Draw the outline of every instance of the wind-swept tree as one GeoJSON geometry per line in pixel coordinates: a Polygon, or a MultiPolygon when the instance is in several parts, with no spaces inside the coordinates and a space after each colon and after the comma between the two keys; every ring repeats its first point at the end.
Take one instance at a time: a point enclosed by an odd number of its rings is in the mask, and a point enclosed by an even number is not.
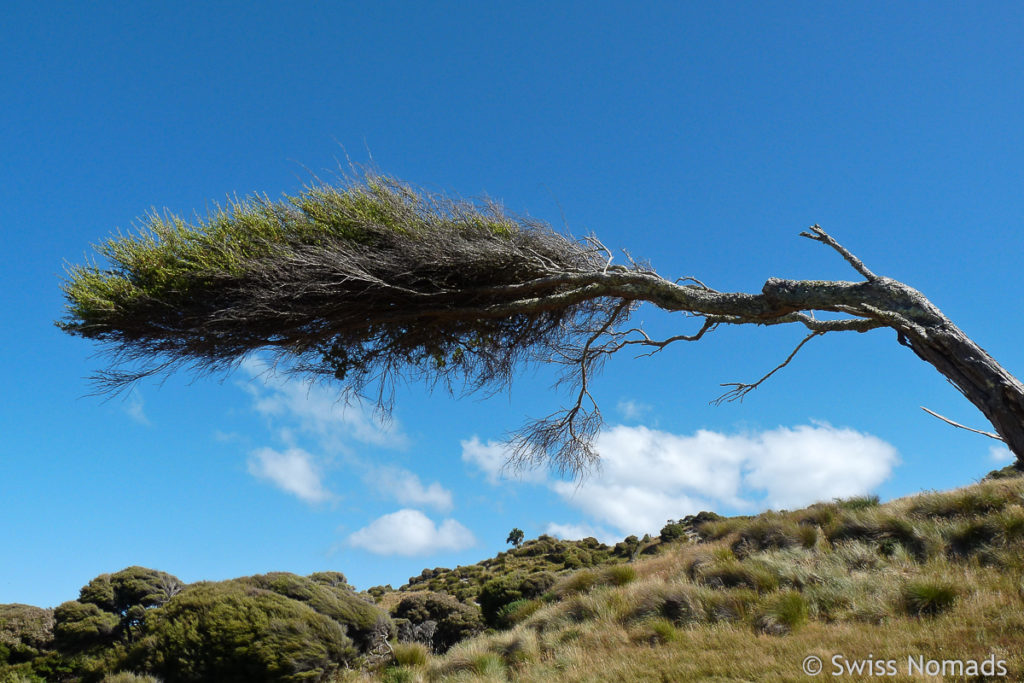
{"type": "Polygon", "coordinates": [[[68,314],[58,324],[65,332],[101,342],[112,362],[98,377],[100,391],[117,391],[139,378],[185,366],[204,372],[229,370],[251,351],[270,350],[288,371],[314,378],[335,378],[344,390],[360,394],[374,388],[379,407],[390,409],[395,379],[417,379],[448,387],[497,388],[510,383],[521,363],[533,360],[561,363],[574,394],[568,407],[525,426],[515,439],[514,460],[521,465],[549,462],[562,471],[578,472],[596,457],[592,444],[602,419],[589,390],[595,374],[609,356],[628,347],[657,351],[676,342],[701,340],[722,325],[798,325],[808,332],[784,361],[757,381],[733,384],[717,402],[741,399],[790,362],[807,341],[831,333],[894,329],[897,341],[943,374],[992,423],[995,433],[1024,464],[1024,386],[912,287],[875,273],[816,224],[801,234],[836,251],[862,278],[855,282],[768,278],[759,293],[720,292],[693,278],[666,279],[645,263],[614,264],[610,251],[595,238],[573,239],[536,220],[510,214],[491,201],[473,202],[426,194],[386,176],[372,175],[339,187],[317,185],[276,203],[263,196],[236,202],[193,224],[173,215],[147,215],[137,234],[111,238],[96,247],[107,263],[71,267],[64,284],[68,314]],[[650,338],[641,328],[628,326],[629,315],[643,302],[697,321],[692,330],[662,339],[650,338]],[[822,321],[814,313],[840,314],[822,321]]]}
{"type": "Polygon", "coordinates": [[[510,543],[516,548],[521,547],[524,539],[524,532],[518,528],[513,528],[510,532],[506,540],[506,543],[510,543]]]}

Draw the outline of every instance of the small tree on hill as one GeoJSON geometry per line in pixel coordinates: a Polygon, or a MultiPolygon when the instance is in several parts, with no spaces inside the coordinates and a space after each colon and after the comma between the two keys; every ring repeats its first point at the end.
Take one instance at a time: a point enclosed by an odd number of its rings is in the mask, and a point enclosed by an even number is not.
{"type": "Polygon", "coordinates": [[[757,381],[731,383],[717,402],[741,399],[786,365],[811,339],[832,333],[893,329],[897,342],[934,367],[986,416],[996,432],[980,432],[1004,442],[1024,462],[1024,386],[912,287],[875,273],[816,224],[800,234],[837,252],[862,278],[855,282],[768,278],[759,293],[721,292],[694,278],[668,279],[643,263],[614,264],[609,250],[594,237],[580,241],[555,233],[544,223],[506,213],[494,203],[475,203],[425,195],[393,179],[373,175],[344,187],[316,186],[278,203],[262,197],[236,203],[193,225],[175,216],[148,215],[139,235],[114,237],[97,248],[110,264],[71,267],[64,286],[68,315],[58,324],[66,332],[100,342],[112,356],[112,366],[98,377],[100,390],[117,390],[142,377],[187,365],[202,372],[230,369],[251,352],[262,349],[276,353],[295,374],[337,379],[345,390],[358,393],[375,384],[379,407],[390,409],[394,380],[408,378],[475,389],[507,385],[525,360],[562,363],[575,395],[567,408],[527,425],[516,438],[514,461],[520,465],[550,462],[563,471],[578,472],[594,460],[593,441],[602,421],[589,389],[594,375],[610,355],[627,348],[654,353],[676,342],[701,340],[722,326],[794,324],[807,332],[787,358],[757,381]],[[626,321],[642,302],[697,320],[694,330],[657,340],[626,321]]]}
{"type": "Polygon", "coordinates": [[[521,547],[524,539],[524,532],[518,528],[513,528],[510,532],[506,540],[506,543],[510,543],[514,545],[515,549],[521,547]]]}

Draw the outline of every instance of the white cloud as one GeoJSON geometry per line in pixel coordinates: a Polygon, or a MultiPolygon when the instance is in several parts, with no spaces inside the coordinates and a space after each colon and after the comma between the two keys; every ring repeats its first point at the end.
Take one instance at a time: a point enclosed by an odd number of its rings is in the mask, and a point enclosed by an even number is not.
{"type": "Polygon", "coordinates": [[[614,543],[622,539],[604,529],[593,527],[587,524],[562,524],[553,522],[547,524],[545,528],[545,533],[560,539],[567,540],[578,540],[589,537],[593,537],[606,543],[614,543]]]}
{"type": "Polygon", "coordinates": [[[469,530],[454,519],[446,519],[439,526],[420,511],[411,509],[402,509],[379,518],[367,526],[351,534],[347,539],[350,545],[381,555],[402,555],[407,556],[422,555],[440,551],[458,551],[475,545],[475,538],[469,530]]]}
{"type": "Polygon", "coordinates": [[[490,484],[497,485],[503,480],[510,481],[521,481],[537,483],[545,481],[546,477],[545,470],[538,468],[518,470],[505,467],[511,454],[509,447],[506,443],[491,441],[483,443],[474,435],[471,439],[461,441],[462,453],[462,461],[473,465],[483,473],[490,484]]]}
{"type": "Polygon", "coordinates": [[[452,493],[437,482],[433,482],[428,486],[424,486],[417,475],[407,470],[396,467],[381,467],[373,469],[366,477],[367,481],[384,493],[392,497],[400,503],[407,505],[428,505],[440,511],[446,511],[452,509],[452,493]]]}
{"type": "MultiPolygon", "coordinates": [[[[692,435],[678,435],[642,426],[615,426],[602,432],[594,446],[601,457],[600,466],[580,483],[533,477],[531,481],[544,483],[570,505],[585,513],[590,519],[626,534],[656,533],[667,521],[703,510],[755,511],[766,508],[794,508],[818,501],[867,494],[889,477],[899,458],[894,447],[876,437],[846,428],[836,428],[824,423],[731,435],[701,429],[692,435]]],[[[494,442],[482,443],[476,437],[462,442],[464,461],[482,470],[491,484],[499,484],[508,452],[506,445],[494,442]]],[[[583,526],[551,524],[549,528],[567,534],[581,532],[583,526]]]]}
{"type": "Polygon", "coordinates": [[[839,429],[826,425],[803,425],[791,429],[782,427],[763,433],[756,439],[746,465],[749,469],[744,477],[747,488],[764,490],[766,504],[774,508],[793,508],[819,501],[865,494],[887,478],[898,459],[895,448],[878,438],[849,429],[839,429]]]}
{"type": "Polygon", "coordinates": [[[261,448],[251,453],[248,464],[248,471],[255,476],[269,481],[279,488],[309,503],[322,502],[334,497],[322,484],[320,471],[310,454],[300,448],[291,448],[281,453],[270,448],[261,448]]]}
{"type": "Polygon", "coordinates": [[[624,419],[629,420],[637,420],[652,410],[652,406],[641,402],[630,399],[628,400],[624,399],[617,403],[617,409],[624,419]]]}
{"type": "Polygon", "coordinates": [[[148,427],[151,423],[144,411],[144,401],[138,389],[133,388],[129,393],[125,399],[124,408],[124,412],[135,421],[148,427]]]}
{"type": "Polygon", "coordinates": [[[254,379],[244,385],[254,400],[254,410],[266,416],[296,421],[300,430],[318,437],[325,448],[340,449],[343,443],[351,439],[370,445],[392,448],[406,447],[408,440],[396,422],[379,418],[359,402],[347,403],[339,400],[338,392],[322,385],[314,384],[273,374],[268,365],[259,359],[248,358],[242,364],[242,369],[254,379]]]}
{"type": "Polygon", "coordinates": [[[703,430],[688,437],[642,427],[616,426],[602,433],[596,445],[601,458],[601,469],[580,484],[558,481],[549,484],[566,502],[624,533],[657,532],[668,518],[677,518],[705,509],[749,509],[795,507],[818,501],[867,493],[887,478],[898,460],[895,448],[878,438],[851,430],[820,424],[789,428],[783,427],[755,434],[729,435],[703,430]]]}
{"type": "Polygon", "coordinates": [[[994,462],[1001,464],[1008,464],[1014,460],[1014,454],[1004,445],[992,445],[989,449],[989,459],[994,462]]]}

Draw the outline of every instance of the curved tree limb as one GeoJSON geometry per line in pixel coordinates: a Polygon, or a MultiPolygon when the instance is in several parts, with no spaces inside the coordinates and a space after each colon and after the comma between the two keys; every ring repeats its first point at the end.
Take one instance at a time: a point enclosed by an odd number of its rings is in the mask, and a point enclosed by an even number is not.
{"type": "Polygon", "coordinates": [[[799,234],[832,248],[865,279],[857,282],[768,278],[759,292],[720,292],[693,277],[670,280],[626,254],[628,266],[613,264],[612,252],[593,236],[581,242],[556,233],[543,223],[505,213],[500,207],[427,195],[387,177],[371,176],[344,189],[317,186],[277,204],[261,198],[234,204],[194,226],[172,216],[149,216],[139,235],[112,239],[98,247],[111,265],[71,267],[64,288],[69,307],[61,329],[103,344],[113,362],[99,377],[101,391],[118,390],[141,378],[185,366],[200,371],[229,370],[250,352],[269,349],[300,375],[338,380],[344,390],[357,393],[376,383],[378,406],[387,411],[393,394],[386,389],[399,377],[474,389],[506,386],[522,362],[559,362],[577,391],[571,408],[527,426],[517,442],[522,463],[548,460],[568,472],[577,472],[596,457],[591,446],[601,417],[591,393],[591,378],[607,357],[628,347],[646,348],[651,355],[678,341],[698,341],[721,325],[799,325],[810,332],[781,364],[753,384],[735,383],[722,400],[741,398],[786,366],[809,339],[833,332],[865,332],[883,327],[895,329],[898,341],[934,367],[982,411],[1018,458],[1024,460],[1024,386],[971,340],[916,289],[875,273],[817,224],[799,234]],[[643,303],[703,321],[695,332],[654,340],[641,329],[624,327],[630,313],[643,303]],[[819,320],[815,313],[840,314],[840,318],[819,320]]]}

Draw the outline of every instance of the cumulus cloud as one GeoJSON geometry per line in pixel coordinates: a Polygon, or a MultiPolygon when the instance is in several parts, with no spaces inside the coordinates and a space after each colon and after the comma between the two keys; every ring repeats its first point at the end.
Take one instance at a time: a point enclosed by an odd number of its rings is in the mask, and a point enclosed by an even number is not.
{"type": "Polygon", "coordinates": [[[366,477],[367,481],[383,493],[406,505],[426,505],[441,511],[446,511],[452,509],[452,493],[437,482],[433,482],[428,486],[424,486],[419,477],[410,471],[396,467],[380,467],[372,470],[366,477]]]}
{"type": "Polygon", "coordinates": [[[147,426],[151,424],[144,410],[144,401],[138,389],[134,388],[126,397],[123,408],[125,413],[135,421],[140,424],[147,426]]]}
{"type": "Polygon", "coordinates": [[[332,391],[329,387],[274,375],[267,364],[257,359],[249,358],[242,363],[242,369],[255,380],[244,385],[252,396],[254,409],[264,416],[293,420],[301,431],[317,436],[325,446],[336,448],[350,439],[370,445],[394,448],[406,447],[408,441],[396,421],[386,421],[376,417],[363,404],[339,402],[337,391],[332,391]]]}
{"type": "MultiPolygon", "coordinates": [[[[642,426],[616,426],[603,431],[595,445],[601,457],[601,466],[581,483],[546,479],[542,481],[566,502],[600,525],[606,525],[624,534],[656,533],[666,521],[704,510],[754,511],[766,508],[794,508],[822,500],[866,494],[888,478],[899,459],[895,448],[875,436],[822,423],[732,435],[702,429],[691,435],[679,435],[642,426]]],[[[484,444],[475,438],[463,442],[463,460],[483,471],[492,484],[498,484],[508,447],[492,441],[484,444]]],[[[569,525],[553,525],[568,534],[580,530],[569,525]]]]}
{"type": "Polygon", "coordinates": [[[269,481],[279,488],[298,497],[306,502],[315,503],[326,501],[334,496],[323,486],[321,472],[309,453],[299,448],[293,448],[280,452],[270,448],[262,448],[251,452],[248,464],[248,471],[255,476],[269,481]]]}
{"type": "Polygon", "coordinates": [[[623,399],[618,402],[616,408],[625,420],[637,420],[652,410],[651,406],[645,403],[630,399],[623,399]]]}
{"type": "Polygon", "coordinates": [[[439,526],[420,511],[412,509],[403,509],[383,516],[348,536],[348,544],[381,555],[401,555],[406,556],[423,555],[441,551],[458,551],[473,546],[476,541],[469,529],[453,519],[445,519],[439,526]]]}
{"type": "Polygon", "coordinates": [[[578,540],[589,537],[593,537],[606,543],[613,543],[622,539],[602,528],[596,528],[587,524],[571,524],[547,523],[544,533],[565,540],[578,540]]]}
{"type": "Polygon", "coordinates": [[[546,473],[541,469],[514,470],[504,467],[511,453],[508,444],[494,441],[481,442],[478,437],[474,436],[470,439],[461,441],[462,457],[463,462],[470,464],[483,473],[490,484],[497,485],[503,480],[508,481],[521,481],[539,483],[546,480],[546,473]]]}
{"type": "Polygon", "coordinates": [[[818,423],[790,428],[782,427],[760,433],[729,435],[703,430],[687,437],[642,427],[616,426],[601,434],[597,443],[602,466],[599,472],[579,486],[563,481],[551,482],[552,488],[568,503],[624,533],[656,532],[669,518],[678,518],[705,509],[732,509],[795,508],[820,500],[866,494],[888,477],[898,460],[895,448],[875,436],[818,423]]]}
{"type": "Polygon", "coordinates": [[[887,478],[898,459],[895,448],[878,438],[849,429],[839,429],[826,425],[805,425],[792,428],[780,428],[762,433],[752,441],[752,447],[746,463],[748,470],[744,477],[746,487],[764,491],[766,504],[773,508],[791,508],[806,505],[816,501],[865,494],[887,478]]]}
{"type": "Polygon", "coordinates": [[[1004,445],[992,445],[989,449],[989,458],[992,462],[1003,464],[1012,462],[1015,459],[1013,453],[1004,445]]]}

